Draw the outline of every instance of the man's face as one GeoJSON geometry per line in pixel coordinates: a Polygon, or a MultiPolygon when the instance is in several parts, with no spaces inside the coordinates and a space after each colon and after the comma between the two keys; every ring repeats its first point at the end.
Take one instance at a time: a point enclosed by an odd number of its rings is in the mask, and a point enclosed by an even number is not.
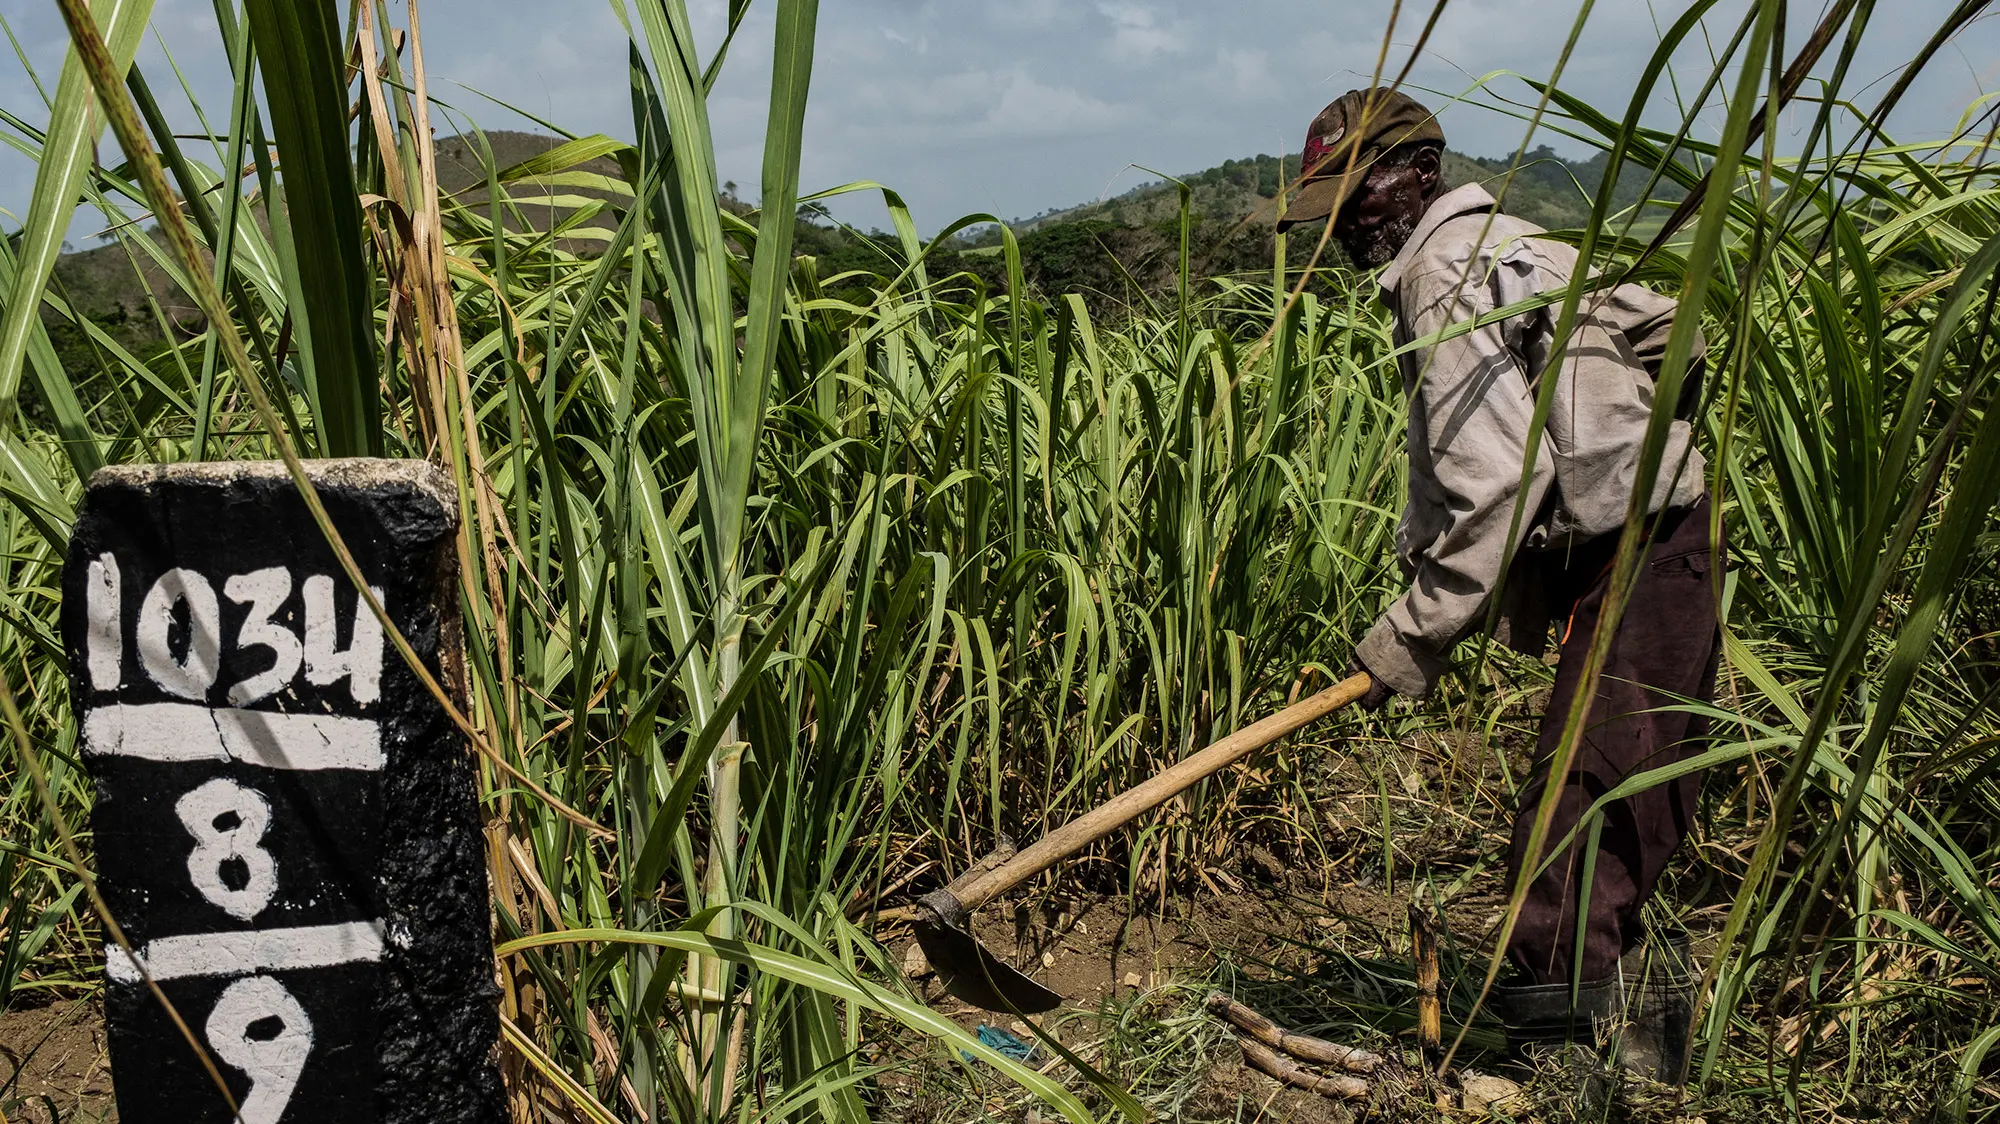
{"type": "Polygon", "coordinates": [[[1414,231],[1426,207],[1427,178],[1420,165],[1392,167],[1377,166],[1370,171],[1360,189],[1347,201],[1335,219],[1333,232],[1357,267],[1365,270],[1384,265],[1395,257],[1414,231]]]}

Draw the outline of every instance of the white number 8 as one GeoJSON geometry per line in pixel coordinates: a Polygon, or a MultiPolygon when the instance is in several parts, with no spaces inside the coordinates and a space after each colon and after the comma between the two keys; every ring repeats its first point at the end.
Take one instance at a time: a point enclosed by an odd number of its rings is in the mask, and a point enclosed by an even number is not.
{"type": "Polygon", "coordinates": [[[304,1069],[312,1047],[312,1026],[298,1000],[277,980],[267,976],[252,976],[232,982],[223,992],[205,1025],[205,1036],[218,1057],[250,1077],[251,1087],[240,1103],[236,1124],[279,1124],[304,1069]],[[268,1030],[272,1020],[279,1024],[274,1033],[268,1030]]]}
{"type": "Polygon", "coordinates": [[[276,890],[275,861],[260,844],[272,819],[268,802],[260,793],[224,778],[216,778],[188,793],[175,804],[176,814],[197,842],[186,863],[193,884],[206,899],[240,920],[250,921],[268,905],[276,890]],[[242,883],[233,887],[224,875],[225,865],[241,862],[242,883]]]}

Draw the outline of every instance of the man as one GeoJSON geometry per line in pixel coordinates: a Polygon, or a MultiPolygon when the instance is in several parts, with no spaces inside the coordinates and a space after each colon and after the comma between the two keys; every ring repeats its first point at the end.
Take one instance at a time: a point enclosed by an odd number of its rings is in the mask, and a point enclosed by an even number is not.
{"type": "MultiPolygon", "coordinates": [[[[1584,294],[1573,333],[1552,370],[1556,304],[1411,348],[1399,357],[1409,408],[1409,495],[1396,546],[1411,583],[1361,641],[1354,662],[1376,681],[1365,703],[1378,708],[1392,693],[1420,699],[1433,689],[1456,642],[1481,630],[1496,596],[1502,608],[1502,640],[1534,655],[1544,648],[1551,616],[1564,624],[1555,686],[1541,727],[1536,770],[1522,789],[1509,859],[1511,877],[1530,886],[1506,955],[1518,973],[1494,998],[1516,1049],[1622,1026],[1625,1066],[1677,1076],[1685,1024],[1685,963],[1670,969],[1673,986],[1640,992],[1631,981],[1644,939],[1641,911],[1690,825],[1700,781],[1692,774],[1610,805],[1599,828],[1581,821],[1593,802],[1624,779],[1697,753],[1704,723],[1683,712],[1658,710],[1684,698],[1711,699],[1719,644],[1716,594],[1723,554],[1710,540],[1704,464],[1685,419],[1673,422],[1660,471],[1648,487],[1649,538],[1567,776],[1548,777],[1597,627],[1653,404],[1653,382],[1675,312],[1673,300],[1631,284],[1584,294]],[[1551,376],[1558,381],[1532,471],[1521,485],[1537,390],[1551,376]],[[1541,864],[1526,853],[1538,809],[1553,782],[1556,815],[1541,864]],[[1503,555],[1517,550],[1502,587],[1503,555]],[[1577,908],[1588,901],[1579,943],[1577,908]],[[1585,860],[1595,830],[1595,864],[1585,860]],[[1520,507],[1519,537],[1508,541],[1520,507]]],[[[1357,268],[1384,267],[1378,281],[1401,347],[1532,296],[1565,290],[1577,269],[1577,254],[1531,224],[1500,212],[1478,183],[1447,190],[1441,174],[1443,134],[1431,113],[1405,94],[1350,90],[1314,119],[1305,150],[1307,180],[1279,227],[1326,218],[1357,268]]]]}

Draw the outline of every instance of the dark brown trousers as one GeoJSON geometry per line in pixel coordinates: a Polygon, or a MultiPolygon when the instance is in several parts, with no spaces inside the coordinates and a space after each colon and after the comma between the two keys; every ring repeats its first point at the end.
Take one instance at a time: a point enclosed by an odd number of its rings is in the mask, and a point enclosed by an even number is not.
{"type": "MultiPolygon", "coordinates": [[[[1705,498],[1686,510],[1670,513],[1651,540],[1585,718],[1582,741],[1557,795],[1554,819],[1543,849],[1556,857],[1533,876],[1507,955],[1537,983],[1569,982],[1579,936],[1577,919],[1592,825],[1579,822],[1597,799],[1633,774],[1679,762],[1701,751],[1707,722],[1683,711],[1661,709],[1685,699],[1712,700],[1720,644],[1716,589],[1725,549],[1709,542],[1709,502],[1705,498]],[[1571,843],[1554,850],[1575,829],[1571,843]]],[[[1698,772],[1625,797],[1604,809],[1589,890],[1579,979],[1604,979],[1643,935],[1640,915],[1670,859],[1688,832],[1701,786],[1698,772]]],[[[1549,569],[1551,611],[1568,614],[1553,691],[1540,731],[1536,767],[1520,793],[1510,856],[1510,885],[1520,884],[1533,826],[1606,598],[1617,535],[1595,539],[1549,569]]]]}

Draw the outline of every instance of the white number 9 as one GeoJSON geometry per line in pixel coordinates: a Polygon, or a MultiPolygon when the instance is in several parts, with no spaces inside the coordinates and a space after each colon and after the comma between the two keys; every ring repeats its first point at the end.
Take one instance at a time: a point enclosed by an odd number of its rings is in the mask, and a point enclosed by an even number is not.
{"type": "Polygon", "coordinates": [[[205,1036],[218,1058],[249,1076],[252,1085],[238,1106],[237,1124],[279,1124],[306,1065],[313,1043],[311,1022],[294,996],[276,979],[266,976],[252,976],[235,981],[225,989],[205,1025],[205,1036]]]}

